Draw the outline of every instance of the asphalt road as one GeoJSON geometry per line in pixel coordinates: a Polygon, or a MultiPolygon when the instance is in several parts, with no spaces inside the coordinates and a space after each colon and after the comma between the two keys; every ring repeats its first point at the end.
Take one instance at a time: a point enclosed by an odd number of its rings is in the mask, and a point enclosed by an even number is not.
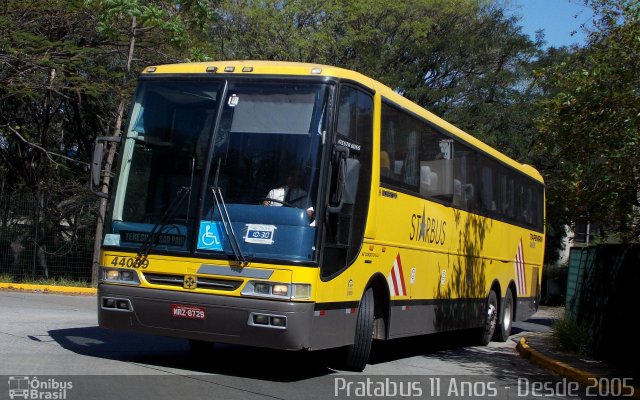
{"type": "Polygon", "coordinates": [[[334,360],[342,355],[339,351],[303,352],[285,352],[240,346],[218,345],[208,354],[197,356],[190,354],[186,340],[108,331],[97,327],[95,297],[0,291],[0,376],[0,399],[9,397],[11,388],[35,387],[39,398],[46,398],[87,399],[297,399],[436,397],[480,398],[541,398],[535,394],[546,394],[546,398],[566,398],[567,383],[549,376],[547,372],[519,357],[515,350],[515,341],[526,332],[548,329],[551,315],[548,311],[539,312],[533,319],[516,325],[511,340],[505,343],[492,343],[486,347],[471,347],[462,334],[435,335],[393,341],[374,345],[371,361],[363,373],[342,372],[334,360]]]}

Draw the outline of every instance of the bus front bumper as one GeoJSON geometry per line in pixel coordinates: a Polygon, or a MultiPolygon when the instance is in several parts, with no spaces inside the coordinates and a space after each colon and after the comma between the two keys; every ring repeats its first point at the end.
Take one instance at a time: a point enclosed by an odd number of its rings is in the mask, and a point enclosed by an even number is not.
{"type": "Polygon", "coordinates": [[[310,334],[314,312],[314,303],[301,303],[250,298],[225,296],[104,284],[98,286],[98,318],[99,326],[105,328],[207,341],[291,350],[310,349],[310,334]]]}

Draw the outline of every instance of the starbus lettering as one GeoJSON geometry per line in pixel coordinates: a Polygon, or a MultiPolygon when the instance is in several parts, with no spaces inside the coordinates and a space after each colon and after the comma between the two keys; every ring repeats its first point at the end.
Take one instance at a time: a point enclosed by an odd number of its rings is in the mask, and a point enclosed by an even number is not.
{"type": "Polygon", "coordinates": [[[415,241],[432,244],[444,245],[446,238],[446,221],[441,220],[429,217],[426,216],[426,207],[423,207],[422,215],[416,214],[412,214],[411,221],[411,231],[409,237],[411,241],[415,241]]]}

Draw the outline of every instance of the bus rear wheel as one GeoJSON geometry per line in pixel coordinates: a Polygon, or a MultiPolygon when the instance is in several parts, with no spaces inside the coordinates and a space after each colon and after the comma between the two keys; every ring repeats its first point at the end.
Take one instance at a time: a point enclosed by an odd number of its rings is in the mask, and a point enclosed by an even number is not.
{"type": "Polygon", "coordinates": [[[510,289],[508,289],[505,297],[502,309],[502,317],[496,328],[494,335],[494,339],[501,342],[506,342],[510,335],[512,326],[513,318],[513,311],[514,309],[513,304],[514,302],[512,292],[510,289]]]}
{"type": "Polygon", "coordinates": [[[346,369],[359,372],[363,371],[367,363],[370,354],[373,336],[374,318],[374,299],[373,290],[370,288],[365,291],[360,304],[357,316],[354,343],[347,348],[347,354],[345,362],[346,369]]]}
{"type": "Polygon", "coordinates": [[[498,318],[498,305],[497,296],[494,290],[491,290],[488,297],[486,301],[484,316],[484,324],[481,329],[480,344],[484,346],[488,345],[492,338],[496,329],[498,318]]]}

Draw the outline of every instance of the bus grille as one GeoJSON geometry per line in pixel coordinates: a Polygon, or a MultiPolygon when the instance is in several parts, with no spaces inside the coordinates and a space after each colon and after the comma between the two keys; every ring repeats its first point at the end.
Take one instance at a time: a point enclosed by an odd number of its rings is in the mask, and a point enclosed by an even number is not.
{"type": "Polygon", "coordinates": [[[183,287],[184,276],[180,275],[168,275],[154,274],[144,273],[144,276],[147,281],[152,284],[162,285],[179,286],[183,287]]]}
{"type": "MultiPolygon", "coordinates": [[[[239,280],[209,278],[197,277],[197,287],[199,288],[216,290],[233,291],[240,287],[243,281],[239,280]]],[[[144,273],[144,277],[149,283],[157,285],[163,285],[183,287],[184,281],[184,275],[153,274],[149,273],[144,273]]]]}
{"type": "Polygon", "coordinates": [[[233,280],[223,279],[207,278],[197,277],[197,283],[198,287],[217,290],[226,290],[231,291],[235,290],[240,287],[243,281],[241,280],[233,280]]]}

